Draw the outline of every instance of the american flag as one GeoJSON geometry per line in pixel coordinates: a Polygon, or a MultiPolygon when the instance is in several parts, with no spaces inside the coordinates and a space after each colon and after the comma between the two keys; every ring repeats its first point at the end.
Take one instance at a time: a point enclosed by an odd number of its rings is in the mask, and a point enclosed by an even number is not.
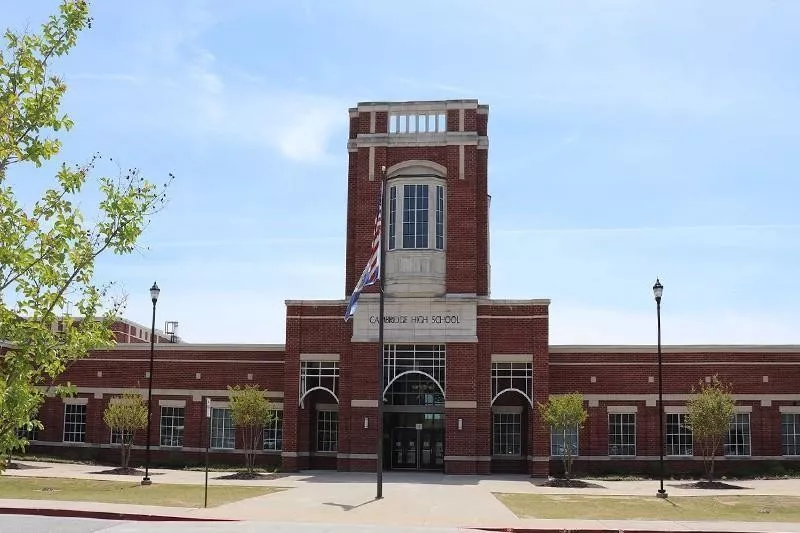
{"type": "Polygon", "coordinates": [[[376,217],[370,257],[354,289],[349,301],[344,318],[346,322],[354,315],[359,297],[364,288],[375,283],[380,279],[381,273],[381,262],[382,216],[382,205],[384,194],[384,186],[382,181],[380,195],[376,217]]]}

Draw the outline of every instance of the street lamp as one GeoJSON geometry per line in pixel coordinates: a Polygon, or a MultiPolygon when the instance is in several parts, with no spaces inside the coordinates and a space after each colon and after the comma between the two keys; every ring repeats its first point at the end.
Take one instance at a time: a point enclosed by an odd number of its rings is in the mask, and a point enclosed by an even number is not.
{"type": "Polygon", "coordinates": [[[659,418],[660,452],[660,487],[657,493],[657,497],[667,499],[668,495],[664,488],[664,451],[665,447],[664,438],[664,423],[663,416],[664,412],[663,401],[662,372],[661,324],[661,320],[660,315],[663,286],[658,279],[653,287],[653,291],[657,307],[658,362],[658,380],[659,392],[658,400],[659,418]]]}
{"type": "Polygon", "coordinates": [[[152,388],[153,372],[154,350],[154,334],[155,324],[156,304],[159,296],[160,290],[155,281],[153,285],[150,289],[150,293],[153,307],[152,314],[152,321],[150,339],[150,364],[148,378],[148,396],[147,419],[146,454],[145,461],[145,475],[141,482],[142,485],[150,485],[152,482],[149,476],[150,450],[151,430],[151,404],[152,388]]]}

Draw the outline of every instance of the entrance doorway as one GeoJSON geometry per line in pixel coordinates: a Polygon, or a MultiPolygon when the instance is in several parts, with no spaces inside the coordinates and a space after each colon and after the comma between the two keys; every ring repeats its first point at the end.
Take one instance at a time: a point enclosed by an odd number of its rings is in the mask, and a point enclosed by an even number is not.
{"type": "Polygon", "coordinates": [[[441,471],[444,467],[444,415],[440,413],[386,413],[384,422],[389,438],[385,448],[388,452],[388,467],[393,470],[441,471]]]}

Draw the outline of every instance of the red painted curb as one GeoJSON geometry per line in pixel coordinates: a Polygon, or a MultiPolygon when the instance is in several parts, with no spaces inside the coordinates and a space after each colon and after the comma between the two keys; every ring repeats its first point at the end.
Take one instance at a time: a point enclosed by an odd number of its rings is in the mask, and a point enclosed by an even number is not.
{"type": "Polygon", "coordinates": [[[227,519],[202,518],[128,513],[121,512],[76,510],[66,509],[38,508],[29,508],[1,507],[0,514],[31,515],[62,517],[88,518],[114,520],[145,521],[186,521],[209,522],[232,522],[239,520],[227,519]]]}

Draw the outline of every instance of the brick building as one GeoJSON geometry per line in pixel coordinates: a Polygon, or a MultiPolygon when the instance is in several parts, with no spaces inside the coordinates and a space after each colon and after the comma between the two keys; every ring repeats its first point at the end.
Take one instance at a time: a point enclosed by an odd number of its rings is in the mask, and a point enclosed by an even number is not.
{"type": "MultiPolygon", "coordinates": [[[[659,454],[657,359],[655,346],[555,346],[548,343],[548,300],[493,300],[489,288],[488,108],[474,100],[424,102],[362,103],[350,110],[346,262],[343,298],[350,295],[370,255],[377,199],[383,178],[387,186],[383,220],[387,248],[384,371],[383,456],[386,469],[437,470],[452,473],[520,472],[541,475],[559,470],[562,440],[543,427],[533,407],[551,394],[582,391],[589,414],[587,425],[567,438],[578,446],[577,471],[648,471],[656,467],[659,454]]],[[[280,464],[286,470],[316,468],[375,471],[378,384],[378,294],[374,285],[363,293],[352,321],[343,321],[347,301],[286,301],[286,345],[213,345],[158,341],[153,382],[152,452],[155,463],[197,463],[209,441],[214,461],[238,461],[241,450],[227,407],[227,385],[254,383],[266,388],[279,417],[265,430],[262,463],[280,464]],[[205,399],[213,401],[210,425],[206,425],[205,399]]],[[[682,420],[691,385],[716,374],[733,384],[738,410],[721,453],[722,470],[771,461],[797,465],[800,455],[800,346],[668,346],[664,348],[665,433],[668,472],[698,470],[702,463],[682,420]]],[[[78,397],[67,399],[48,397],[40,416],[46,428],[33,438],[33,451],[115,459],[114,437],[101,420],[110,397],[132,388],[146,394],[149,347],[140,331],[130,340],[132,323],[119,324],[118,346],[75,363],[62,377],[78,386],[78,397]]],[[[140,433],[135,454],[144,449],[144,432],[140,433]]]]}

